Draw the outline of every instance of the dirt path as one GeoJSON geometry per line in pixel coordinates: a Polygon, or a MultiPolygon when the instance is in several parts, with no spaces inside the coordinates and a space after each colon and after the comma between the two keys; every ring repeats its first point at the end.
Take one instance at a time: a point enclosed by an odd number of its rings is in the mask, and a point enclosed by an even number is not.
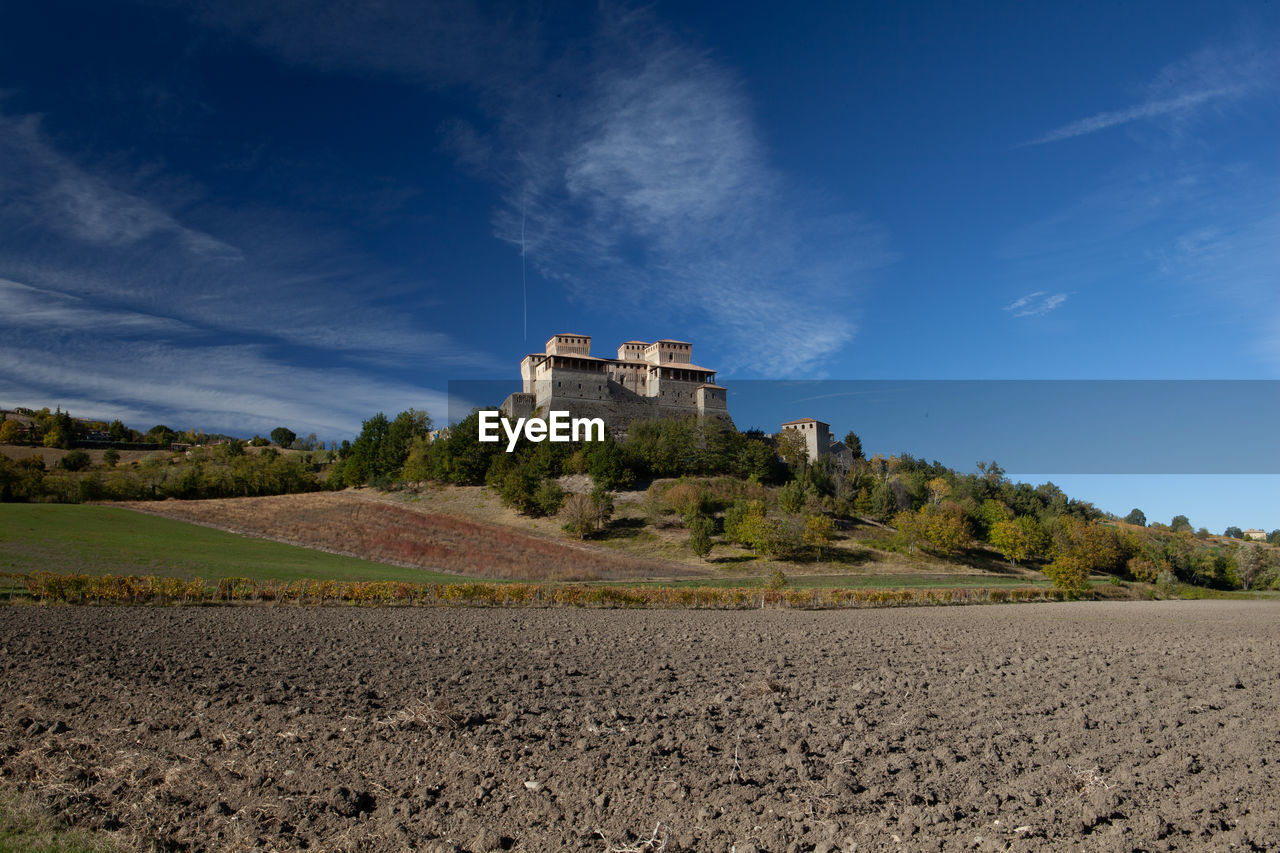
{"type": "Polygon", "coordinates": [[[83,825],[112,829],[138,846],[177,850],[604,850],[815,851],[881,849],[1101,850],[1268,849],[1279,839],[1280,603],[1121,602],[839,612],[668,612],[464,609],[13,607],[0,608],[0,777],[5,787],[35,791],[83,825]]]}

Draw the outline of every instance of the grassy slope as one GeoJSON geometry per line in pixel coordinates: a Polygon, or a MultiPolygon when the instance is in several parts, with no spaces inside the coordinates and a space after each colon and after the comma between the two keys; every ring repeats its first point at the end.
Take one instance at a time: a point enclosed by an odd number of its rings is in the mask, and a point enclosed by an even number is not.
{"type": "Polygon", "coordinates": [[[0,571],[15,572],[51,571],[96,574],[132,574],[214,579],[231,576],[292,580],[301,578],[351,580],[458,581],[457,575],[400,567],[232,534],[191,524],[110,507],[44,504],[1,504],[0,509],[0,571]]]}
{"type": "MultiPolygon", "coordinates": [[[[922,552],[911,555],[878,549],[876,539],[886,536],[884,530],[869,528],[839,535],[822,562],[779,562],[759,557],[739,546],[718,541],[709,560],[701,561],[687,548],[688,531],[674,522],[656,527],[643,525],[642,494],[622,492],[618,496],[612,529],[589,542],[638,559],[659,559],[679,562],[706,576],[702,578],[662,582],[674,586],[759,587],[767,584],[772,570],[779,567],[787,574],[790,586],[801,588],[1000,588],[1052,586],[1040,572],[1008,567],[991,549],[977,548],[949,563],[922,552]]],[[[379,496],[365,493],[367,498],[405,505],[429,506],[432,510],[502,525],[553,538],[563,538],[559,520],[522,516],[503,505],[484,487],[433,486],[419,495],[397,493],[379,496]]]]}

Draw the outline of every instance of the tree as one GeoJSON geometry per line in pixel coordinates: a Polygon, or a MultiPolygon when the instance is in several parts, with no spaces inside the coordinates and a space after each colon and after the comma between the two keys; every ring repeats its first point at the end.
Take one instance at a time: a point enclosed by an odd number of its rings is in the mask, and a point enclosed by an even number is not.
{"type": "Polygon", "coordinates": [[[565,492],[556,480],[548,478],[540,482],[533,495],[533,502],[539,512],[547,516],[555,516],[559,511],[565,497],[565,492]]]}
{"type": "Polygon", "coordinates": [[[786,461],[790,466],[804,465],[808,460],[808,454],[807,445],[804,437],[797,429],[783,428],[775,437],[778,455],[786,461]]]}
{"type": "Polygon", "coordinates": [[[951,486],[946,480],[941,477],[936,477],[925,483],[928,490],[930,503],[936,506],[940,504],[942,500],[950,494],[951,486]]]}
{"type": "Polygon", "coordinates": [[[1144,527],[1148,524],[1145,514],[1139,508],[1133,508],[1123,520],[1127,523],[1144,527]]]}
{"type": "Polygon", "coordinates": [[[696,482],[678,482],[668,487],[663,497],[667,507],[681,517],[687,526],[694,517],[706,514],[709,510],[709,498],[703,486],[696,482]]]}
{"type": "Polygon", "coordinates": [[[850,430],[844,437],[844,443],[851,453],[854,460],[860,460],[864,458],[861,440],[857,434],[850,430]]]}
{"type": "Polygon", "coordinates": [[[1185,531],[1189,532],[1193,529],[1191,523],[1186,515],[1177,515],[1171,520],[1170,529],[1174,532],[1178,532],[1185,531]]]}
{"type": "Polygon", "coordinates": [[[1043,553],[1048,544],[1048,538],[1043,529],[1034,517],[1025,515],[1015,519],[997,522],[991,529],[990,541],[1012,565],[1017,565],[1032,557],[1043,553]]]}
{"type": "Polygon", "coordinates": [[[689,525],[689,545],[694,554],[704,561],[713,548],[712,532],[713,528],[713,522],[704,516],[696,516],[689,525]]]}
{"type": "Polygon", "coordinates": [[[758,500],[750,500],[736,505],[726,514],[726,535],[748,548],[757,552],[767,549],[770,531],[764,503],[758,500]]]}
{"type": "Polygon", "coordinates": [[[883,478],[874,485],[869,497],[869,515],[879,521],[887,521],[893,517],[898,508],[897,498],[889,480],[883,478]]]}
{"type": "Polygon", "coordinates": [[[129,436],[128,430],[120,420],[117,419],[110,422],[107,431],[109,436],[112,441],[121,442],[126,440],[129,436]]]}
{"type": "Polygon", "coordinates": [[[176,433],[165,425],[161,424],[157,424],[147,432],[146,437],[151,443],[162,445],[172,444],[176,437],[176,433]]]}
{"type": "Polygon", "coordinates": [[[16,444],[24,440],[26,436],[24,428],[17,421],[11,420],[5,420],[0,426],[0,444],[16,444]]]}
{"type": "Polygon", "coordinates": [[[593,488],[590,497],[595,510],[597,529],[603,529],[612,518],[615,510],[612,492],[600,484],[596,484],[593,488]]]}
{"type": "Polygon", "coordinates": [[[562,521],[565,530],[581,539],[585,539],[587,534],[594,531],[597,515],[596,507],[589,496],[580,494],[570,494],[564,501],[559,512],[559,517],[562,521]]]}
{"type": "Polygon", "coordinates": [[[1067,560],[1064,564],[1073,570],[1082,566],[1086,574],[1093,572],[1117,572],[1124,563],[1120,543],[1112,528],[1105,527],[1070,516],[1062,516],[1051,522],[1052,555],[1055,562],[1067,560]]]}
{"type": "Polygon", "coordinates": [[[801,512],[806,504],[807,492],[801,481],[796,480],[786,484],[779,489],[777,495],[780,509],[785,513],[794,514],[801,512]]]}
{"type": "Polygon", "coordinates": [[[511,465],[498,474],[493,485],[504,505],[511,507],[524,514],[533,514],[537,506],[535,496],[539,484],[536,478],[522,467],[511,465]]]}
{"type": "Polygon", "coordinates": [[[974,520],[980,536],[989,541],[995,525],[1001,522],[1010,521],[1014,518],[1014,513],[1006,504],[999,500],[992,498],[988,498],[982,502],[977,511],[974,520]]]}
{"type": "Polygon", "coordinates": [[[818,559],[822,560],[824,556],[824,549],[829,546],[834,537],[834,521],[827,515],[814,515],[806,518],[804,527],[803,538],[804,542],[817,550],[818,559]]]}
{"type": "Polygon", "coordinates": [[[401,475],[404,480],[411,482],[417,482],[429,479],[431,475],[431,440],[429,435],[414,436],[409,448],[401,475]]]}
{"type": "Polygon", "coordinates": [[[103,455],[103,461],[106,466],[115,466],[120,460],[120,453],[113,448],[108,448],[103,455]]]}
{"type": "Polygon", "coordinates": [[[1042,570],[1052,580],[1055,587],[1074,594],[1088,590],[1091,586],[1088,579],[1090,570],[1082,559],[1072,556],[1060,556],[1042,570]]]}
{"type": "Polygon", "coordinates": [[[79,450],[73,450],[65,455],[59,462],[59,466],[65,470],[70,471],[81,471],[90,466],[91,462],[91,457],[85,451],[79,450]]]}
{"type": "Polygon", "coordinates": [[[1242,529],[1236,526],[1229,526],[1224,532],[1224,536],[1235,539],[1243,539],[1244,535],[1242,529]]]}
{"type": "Polygon", "coordinates": [[[920,543],[927,541],[926,527],[923,513],[905,510],[893,517],[892,525],[897,529],[897,537],[899,542],[907,547],[908,551],[913,553],[920,543]]]}
{"type": "Polygon", "coordinates": [[[281,426],[273,429],[270,433],[271,441],[276,445],[282,448],[290,448],[297,436],[294,432],[285,427],[281,426]]]}
{"type": "Polygon", "coordinates": [[[1251,589],[1264,568],[1262,550],[1258,545],[1247,544],[1241,546],[1236,553],[1236,575],[1244,589],[1251,589]]]}
{"type": "Polygon", "coordinates": [[[967,516],[963,509],[954,503],[948,502],[938,507],[927,507],[925,530],[929,542],[932,548],[945,554],[950,554],[965,548],[971,543],[972,535],[967,516]]]}

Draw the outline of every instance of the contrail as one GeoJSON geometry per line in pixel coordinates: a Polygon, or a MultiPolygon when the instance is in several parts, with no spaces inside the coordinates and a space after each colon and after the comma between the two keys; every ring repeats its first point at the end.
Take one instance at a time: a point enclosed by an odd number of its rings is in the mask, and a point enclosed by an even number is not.
{"type": "Polygon", "coordinates": [[[527,344],[527,285],[525,255],[525,229],[526,207],[526,197],[522,192],[521,250],[522,284],[523,308],[523,322],[524,340],[527,344]]]}

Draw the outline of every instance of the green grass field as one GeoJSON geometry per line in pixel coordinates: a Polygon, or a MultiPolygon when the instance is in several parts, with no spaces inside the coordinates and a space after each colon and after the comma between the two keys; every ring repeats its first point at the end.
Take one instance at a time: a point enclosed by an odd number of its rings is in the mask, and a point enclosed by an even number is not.
{"type": "Polygon", "coordinates": [[[0,504],[0,572],[39,572],[135,575],[214,579],[239,576],[258,579],[381,580],[424,582],[457,582],[461,576],[402,567],[246,537],[196,525],[111,507],[46,504],[0,504]]]}

